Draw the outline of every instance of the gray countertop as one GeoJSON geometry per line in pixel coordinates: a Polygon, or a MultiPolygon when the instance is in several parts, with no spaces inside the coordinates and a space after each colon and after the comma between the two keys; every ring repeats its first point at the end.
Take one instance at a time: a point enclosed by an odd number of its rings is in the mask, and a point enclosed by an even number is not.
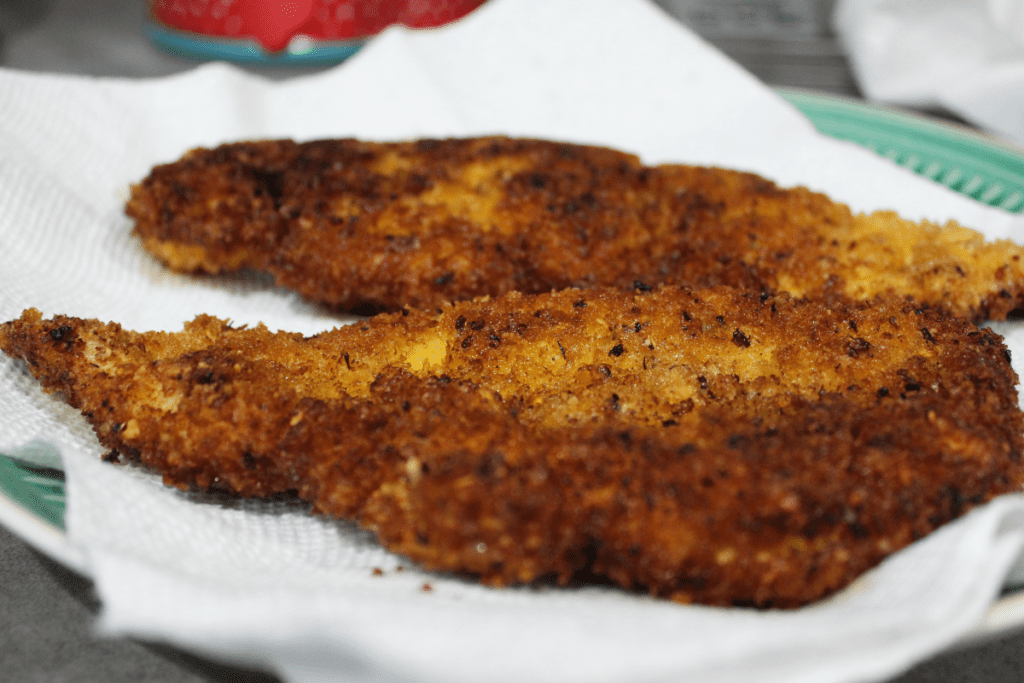
{"type": "MultiPolygon", "coordinates": [[[[88,580],[47,559],[0,526],[0,680],[44,682],[163,683],[236,682],[269,683],[277,679],[267,674],[219,665],[163,645],[97,637],[91,627],[100,608],[88,580]]],[[[0,66],[35,71],[135,77],[167,75],[195,67],[195,62],[160,51],[146,40],[140,28],[146,9],[146,0],[3,0],[0,4],[0,66]]],[[[827,25],[831,0],[658,0],[659,4],[680,17],[769,85],[802,87],[851,96],[859,94],[841,47],[827,25]]],[[[921,664],[891,683],[960,683],[978,681],[1019,681],[1024,679],[1024,632],[1013,632],[941,654],[921,664]]],[[[272,78],[286,78],[297,73],[277,68],[255,69],[272,78]]]]}

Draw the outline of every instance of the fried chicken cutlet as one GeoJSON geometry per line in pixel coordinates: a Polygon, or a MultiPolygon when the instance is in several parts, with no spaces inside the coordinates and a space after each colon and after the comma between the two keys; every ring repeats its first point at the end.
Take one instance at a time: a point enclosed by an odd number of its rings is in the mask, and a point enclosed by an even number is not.
{"type": "Polygon", "coordinates": [[[354,519],[377,534],[384,546],[434,569],[473,574],[492,586],[593,576],[685,602],[792,607],[830,595],[888,555],[982,502],[1022,487],[1024,431],[1007,350],[998,335],[942,313],[897,301],[835,305],[724,288],[635,291],[596,288],[445,304],[437,314],[414,310],[383,315],[311,337],[231,325],[200,315],[177,333],[124,331],[119,325],[59,316],[46,320],[34,310],[0,327],[0,349],[24,362],[47,391],[58,392],[86,415],[104,446],[156,469],[170,485],[262,496],[293,490],[320,512],[354,519]]]}
{"type": "Polygon", "coordinates": [[[411,307],[432,308],[446,302],[515,291],[538,293],[571,287],[683,284],[693,286],[725,285],[832,300],[863,300],[890,293],[976,320],[1001,319],[1024,302],[1024,249],[1007,241],[987,243],[979,233],[952,223],[943,226],[905,221],[890,211],[856,216],[845,206],[804,188],[783,189],[756,175],[721,169],[674,165],[644,167],[636,156],[609,149],[536,140],[490,137],[390,143],[363,142],[349,139],[297,143],[286,140],[244,142],[191,151],[177,162],[158,166],[134,188],[126,209],[145,248],[173,270],[215,273],[247,268],[272,273],[278,284],[340,310],[367,313],[411,307]]]}

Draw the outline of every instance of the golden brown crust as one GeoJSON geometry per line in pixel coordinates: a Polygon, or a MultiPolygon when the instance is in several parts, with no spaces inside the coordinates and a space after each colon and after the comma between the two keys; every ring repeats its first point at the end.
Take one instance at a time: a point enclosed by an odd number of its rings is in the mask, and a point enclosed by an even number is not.
{"type": "Polygon", "coordinates": [[[298,144],[285,140],[237,143],[192,151],[175,163],[159,166],[135,188],[126,209],[144,246],[172,269],[215,273],[246,267],[271,272],[280,284],[339,309],[363,312],[414,307],[431,308],[449,301],[510,292],[539,293],[571,287],[683,284],[694,286],[726,285],[833,300],[896,295],[974,319],[999,319],[1024,302],[1024,249],[1007,241],[986,244],[980,234],[952,223],[942,226],[904,221],[890,211],[864,216],[805,188],[783,189],[756,175],[720,169],[673,165],[644,167],[635,156],[603,148],[543,141],[494,137],[390,143],[326,140],[298,144]]]}
{"type": "MultiPolygon", "coordinates": [[[[1021,483],[1015,434],[1001,427],[967,427],[966,414],[953,415],[949,402],[933,395],[912,401],[883,401],[869,408],[837,395],[803,403],[761,424],[731,410],[705,410],[695,428],[642,428],[613,425],[529,430],[521,422],[496,420],[493,411],[457,394],[465,387],[437,385],[422,389],[401,438],[386,443],[414,449],[417,457],[403,461],[369,498],[360,515],[361,523],[377,532],[384,545],[432,568],[468,571],[497,586],[549,577],[568,583],[581,571],[686,603],[795,607],[836,591],[877,562],[997,492],[1017,489],[1021,483]],[[966,450],[953,445],[962,441],[973,444],[966,450]]],[[[397,382],[391,391],[408,392],[410,384],[397,382]]]]}
{"type": "Polygon", "coordinates": [[[597,288],[530,296],[520,294],[443,306],[440,312],[390,313],[310,338],[258,328],[237,329],[202,315],[179,333],[133,333],[113,325],[62,317],[44,321],[34,310],[0,327],[0,349],[26,362],[46,390],[61,392],[89,418],[103,444],[158,469],[169,484],[261,496],[293,490],[323,513],[356,518],[386,545],[434,569],[473,573],[492,586],[541,580],[572,581],[585,574],[675,599],[713,604],[802,605],[839,589],[889,554],[994,496],[1024,484],[1024,425],[1014,389],[1017,380],[999,336],[960,320],[898,301],[832,305],[720,288],[696,290],[669,288],[634,293],[597,288]]]}

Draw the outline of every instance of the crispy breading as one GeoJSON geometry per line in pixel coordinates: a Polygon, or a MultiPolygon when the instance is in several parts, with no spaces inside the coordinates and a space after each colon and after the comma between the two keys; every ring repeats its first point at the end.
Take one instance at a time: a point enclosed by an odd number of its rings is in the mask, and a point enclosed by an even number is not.
{"type": "Polygon", "coordinates": [[[287,140],[245,142],[194,150],[175,163],[158,166],[134,188],[126,209],[144,246],[173,270],[214,273],[249,268],[272,273],[279,284],[338,309],[365,313],[411,307],[431,308],[449,301],[516,291],[539,293],[571,287],[683,284],[693,286],[729,285],[799,297],[865,299],[892,294],[976,320],[1002,318],[1024,302],[1024,249],[1008,241],[986,243],[980,234],[952,222],[942,226],[903,220],[890,211],[856,216],[845,206],[804,188],[783,189],[756,175],[721,169],[674,165],[646,167],[635,156],[608,149],[544,141],[493,137],[390,143],[326,140],[298,144],[287,140]]]}
{"type": "Polygon", "coordinates": [[[357,519],[388,547],[430,568],[471,574],[492,585],[594,577],[686,602],[790,607],[808,603],[841,588],[883,558],[965,511],[1024,483],[1024,419],[1017,405],[1015,374],[999,335],[964,321],[899,301],[834,305],[722,288],[667,288],[638,292],[596,288],[445,304],[440,311],[385,314],[308,338],[199,316],[178,333],[126,331],[121,326],[58,316],[46,321],[34,310],[0,327],[0,349],[24,361],[46,390],[60,393],[87,416],[104,446],[155,468],[170,485],[262,496],[294,490],[319,512],[357,519]]]}

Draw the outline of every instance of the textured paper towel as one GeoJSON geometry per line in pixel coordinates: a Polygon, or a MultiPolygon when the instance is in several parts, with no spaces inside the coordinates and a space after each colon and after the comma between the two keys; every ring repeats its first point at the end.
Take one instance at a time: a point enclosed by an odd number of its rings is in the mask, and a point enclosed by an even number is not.
{"type": "MultiPolygon", "coordinates": [[[[0,319],[11,319],[25,307],[121,322],[134,329],[175,329],[198,312],[312,334],[340,320],[257,277],[198,279],[165,272],[132,241],[122,209],[129,184],[189,148],[242,138],[347,136],[381,139],[497,132],[608,144],[640,154],[645,160],[715,164],[753,170],[787,185],[807,184],[861,209],[896,208],[909,218],[958,219],[993,236],[1021,235],[1022,219],[976,204],[851,145],[823,138],[788,104],[644,0],[493,0],[460,24],[431,33],[387,32],[346,64],[318,75],[273,84],[219,64],[160,80],[126,81],[0,73],[0,319]]],[[[461,580],[416,571],[349,524],[311,517],[297,504],[248,502],[169,491],[150,473],[100,462],[100,450],[80,415],[40,393],[22,366],[0,358],[0,452],[40,439],[59,447],[67,469],[69,539],[85,553],[103,605],[102,631],[165,640],[219,657],[265,664],[293,681],[378,680],[488,683],[492,681],[864,681],[888,677],[961,637],[981,619],[1019,552],[1024,526],[1024,500],[1006,496],[900,553],[830,601],[789,613],[686,607],[603,588],[492,590],[461,580]]],[[[1022,345],[1017,325],[1002,325],[1014,349],[1022,345]]]]}

